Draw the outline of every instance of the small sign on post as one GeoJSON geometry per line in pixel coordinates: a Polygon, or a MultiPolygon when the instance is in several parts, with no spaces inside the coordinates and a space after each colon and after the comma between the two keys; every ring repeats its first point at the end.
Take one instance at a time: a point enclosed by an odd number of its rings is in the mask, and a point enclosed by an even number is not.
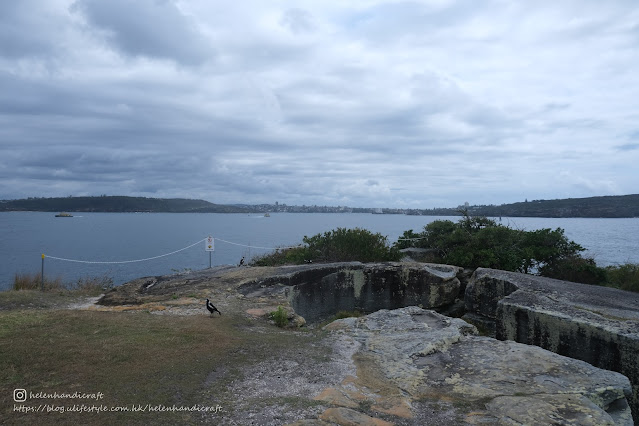
{"type": "Polygon", "coordinates": [[[209,236],[205,239],[205,251],[209,252],[209,270],[212,266],[212,253],[214,250],[214,241],[213,237],[209,236]]]}

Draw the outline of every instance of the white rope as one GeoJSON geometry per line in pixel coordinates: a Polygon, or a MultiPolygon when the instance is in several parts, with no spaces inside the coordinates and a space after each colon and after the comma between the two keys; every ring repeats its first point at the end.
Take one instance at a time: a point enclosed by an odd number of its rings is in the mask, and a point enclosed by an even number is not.
{"type": "Polygon", "coordinates": [[[192,247],[206,240],[207,239],[202,239],[193,244],[178,250],[168,253],[157,256],[147,258],[143,259],[130,260],[126,261],[87,261],[63,258],[45,255],[43,255],[47,258],[71,262],[93,264],[120,264],[140,262],[147,261],[167,256],[183,251],[192,247]]]}
{"type": "Polygon", "coordinates": [[[297,248],[302,246],[301,244],[296,246],[282,247],[275,248],[269,247],[264,247],[248,245],[236,243],[224,240],[219,238],[215,238],[215,240],[238,246],[253,248],[259,249],[272,250],[286,249],[297,248]]]}
{"type": "Polygon", "coordinates": [[[398,238],[398,241],[408,241],[419,240],[429,238],[427,237],[420,237],[418,238],[398,238]]]}

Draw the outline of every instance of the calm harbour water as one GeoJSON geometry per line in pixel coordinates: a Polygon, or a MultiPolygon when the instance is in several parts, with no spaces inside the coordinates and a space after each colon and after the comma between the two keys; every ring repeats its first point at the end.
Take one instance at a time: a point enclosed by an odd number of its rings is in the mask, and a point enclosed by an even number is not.
{"type": "MultiPolygon", "coordinates": [[[[429,222],[440,219],[457,221],[459,217],[408,216],[404,215],[272,213],[270,217],[240,214],[193,214],[79,213],[71,218],[55,218],[53,213],[31,212],[0,213],[0,291],[9,288],[16,273],[40,273],[42,261],[41,255],[45,254],[45,276],[53,278],[60,277],[65,281],[74,281],[82,277],[106,275],[113,278],[115,285],[143,276],[168,274],[188,269],[197,270],[209,267],[209,253],[205,251],[204,239],[211,234],[215,239],[215,250],[211,256],[211,265],[237,264],[244,255],[247,259],[270,252],[266,249],[300,244],[305,235],[310,236],[340,227],[350,228],[359,227],[388,236],[388,243],[393,243],[406,230],[420,231],[429,222]],[[55,257],[84,261],[119,262],[150,258],[179,250],[195,243],[193,247],[168,256],[141,262],[105,264],[70,262],[50,258],[55,257]]],[[[597,219],[503,218],[501,223],[517,229],[564,228],[567,237],[588,249],[585,255],[594,257],[599,266],[624,263],[639,263],[639,218],[621,219],[597,219]]]]}

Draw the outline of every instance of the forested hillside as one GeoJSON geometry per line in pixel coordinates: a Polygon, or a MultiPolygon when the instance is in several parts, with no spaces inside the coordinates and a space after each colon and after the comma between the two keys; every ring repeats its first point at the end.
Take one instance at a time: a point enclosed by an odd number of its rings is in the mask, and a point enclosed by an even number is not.
{"type": "Polygon", "coordinates": [[[450,208],[416,209],[382,208],[359,208],[320,206],[288,206],[284,204],[236,205],[228,205],[214,204],[204,200],[182,199],[168,199],[121,196],[34,198],[0,201],[0,211],[95,212],[171,212],[180,213],[191,212],[214,213],[251,213],[278,212],[301,213],[349,213],[404,214],[414,215],[449,216],[461,215],[466,210],[470,216],[501,217],[593,217],[608,218],[639,217],[639,194],[619,196],[608,196],[551,200],[537,200],[498,205],[463,206],[450,208]]]}
{"type": "Polygon", "coordinates": [[[0,211],[36,211],[57,212],[61,211],[70,212],[166,212],[183,213],[187,212],[220,213],[245,212],[249,209],[234,206],[220,205],[201,200],[183,199],[167,199],[118,196],[100,196],[98,197],[37,198],[5,201],[0,203],[0,211]]]}
{"type": "Polygon", "coordinates": [[[497,206],[473,206],[468,208],[469,214],[491,217],[503,216],[508,217],[597,217],[606,218],[639,217],[639,194],[620,196],[607,196],[584,198],[549,200],[535,200],[497,206]]]}

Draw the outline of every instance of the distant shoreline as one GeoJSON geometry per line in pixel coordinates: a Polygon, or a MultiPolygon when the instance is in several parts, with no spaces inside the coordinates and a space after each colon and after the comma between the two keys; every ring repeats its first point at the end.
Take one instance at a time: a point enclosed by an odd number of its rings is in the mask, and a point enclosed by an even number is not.
{"type": "Polygon", "coordinates": [[[47,212],[104,213],[245,213],[350,213],[393,214],[424,216],[460,216],[463,210],[474,216],[499,217],[581,218],[639,218],[639,194],[632,195],[574,198],[554,200],[537,200],[498,205],[466,205],[450,208],[416,209],[384,208],[363,208],[340,206],[289,206],[285,204],[233,205],[214,204],[203,200],[181,199],[168,199],[121,196],[76,197],[32,198],[0,201],[0,212],[17,211],[47,212]]]}

